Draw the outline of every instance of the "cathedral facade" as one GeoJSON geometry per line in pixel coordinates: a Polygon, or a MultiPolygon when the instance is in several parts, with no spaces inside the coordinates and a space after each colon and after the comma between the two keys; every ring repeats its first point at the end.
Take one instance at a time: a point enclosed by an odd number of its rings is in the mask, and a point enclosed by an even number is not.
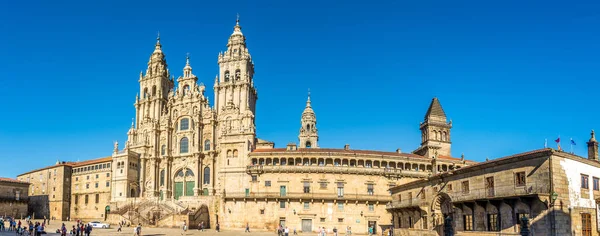
{"type": "MultiPolygon", "coordinates": [[[[411,153],[358,150],[351,149],[349,144],[342,148],[320,148],[316,114],[311,105],[310,93],[300,119],[298,143],[290,143],[284,148],[276,148],[274,143],[256,137],[255,117],[258,94],[254,86],[254,65],[238,20],[228,40],[226,50],[218,54],[219,74],[214,80],[214,97],[212,105],[205,93],[205,85],[193,74],[189,56],[181,76],[176,78],[171,74],[158,37],[146,70],[139,75],[139,92],[135,99],[136,117],[127,133],[127,140],[122,148],[115,144],[109,167],[110,183],[106,183],[106,201],[95,200],[95,209],[105,209],[102,215],[86,215],[85,211],[70,209],[70,219],[104,219],[110,222],[126,221],[159,226],[180,226],[185,222],[193,228],[203,221],[209,228],[219,223],[222,229],[241,229],[246,228],[272,230],[281,225],[302,232],[315,231],[324,226],[329,231],[336,227],[341,234],[349,230],[355,233],[366,233],[371,226],[376,232],[392,226],[392,215],[386,211],[386,204],[391,203],[390,188],[442,172],[458,169],[473,163],[462,158],[451,157],[451,125],[437,98],[433,99],[420,126],[422,133],[421,146],[411,153]]],[[[92,168],[73,168],[72,189],[78,189],[90,179],[84,171],[97,171],[92,168]]],[[[67,197],[70,208],[85,209],[82,202],[73,199],[85,199],[85,205],[89,204],[87,192],[82,190],[67,197]]]]}

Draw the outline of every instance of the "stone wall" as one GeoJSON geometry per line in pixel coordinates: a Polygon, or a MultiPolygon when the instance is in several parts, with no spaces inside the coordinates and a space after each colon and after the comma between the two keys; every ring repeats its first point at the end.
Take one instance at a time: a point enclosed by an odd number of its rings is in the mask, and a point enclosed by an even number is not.
{"type": "Polygon", "coordinates": [[[48,195],[37,195],[35,196],[30,196],[29,199],[28,212],[31,217],[37,219],[42,219],[50,214],[50,207],[48,197],[48,195]]]}
{"type": "Polygon", "coordinates": [[[0,216],[10,216],[21,219],[27,216],[28,210],[28,205],[26,201],[0,201],[0,216]]]}

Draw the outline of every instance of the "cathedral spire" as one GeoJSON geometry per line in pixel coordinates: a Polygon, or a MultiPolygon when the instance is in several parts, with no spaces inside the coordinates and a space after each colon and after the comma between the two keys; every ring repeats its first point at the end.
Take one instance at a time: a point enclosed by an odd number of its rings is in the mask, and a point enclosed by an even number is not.
{"type": "Polygon", "coordinates": [[[309,108],[311,107],[310,93],[310,89],[308,89],[308,98],[306,103],[306,107],[309,108]]]}
{"type": "Polygon", "coordinates": [[[190,57],[188,52],[186,55],[186,64],[183,70],[184,72],[184,77],[191,77],[192,75],[192,68],[190,64],[190,57]]]}
{"type": "Polygon", "coordinates": [[[310,94],[310,90],[309,90],[307,99],[306,106],[302,114],[301,121],[301,127],[299,137],[299,142],[300,140],[299,146],[302,148],[318,148],[318,131],[316,127],[317,122],[315,113],[311,105],[310,94]]]}

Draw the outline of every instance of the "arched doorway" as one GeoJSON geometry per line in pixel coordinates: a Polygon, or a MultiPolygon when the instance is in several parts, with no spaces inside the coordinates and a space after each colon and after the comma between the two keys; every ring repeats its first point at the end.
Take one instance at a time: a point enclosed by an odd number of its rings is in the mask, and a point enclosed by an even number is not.
{"type": "Polygon", "coordinates": [[[209,210],[207,206],[208,205],[202,205],[196,214],[197,218],[195,219],[196,225],[203,223],[204,228],[210,228],[210,219],[209,210]]]}
{"type": "Polygon", "coordinates": [[[432,221],[433,229],[440,235],[444,235],[444,229],[447,227],[454,228],[454,222],[453,215],[454,211],[451,199],[446,193],[439,193],[433,200],[431,209],[432,221]]]}
{"type": "Polygon", "coordinates": [[[194,176],[195,176],[192,170],[187,168],[179,170],[175,175],[174,178],[174,199],[177,200],[182,196],[194,196],[194,191],[195,183],[194,176]]]}

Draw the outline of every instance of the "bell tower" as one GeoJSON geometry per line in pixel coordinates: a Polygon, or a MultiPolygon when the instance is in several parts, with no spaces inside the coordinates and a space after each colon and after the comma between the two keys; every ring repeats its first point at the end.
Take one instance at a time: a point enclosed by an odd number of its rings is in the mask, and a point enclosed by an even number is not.
{"type": "Polygon", "coordinates": [[[314,111],[311,106],[310,91],[309,91],[305,109],[302,114],[301,121],[301,125],[299,137],[299,148],[318,148],[318,131],[316,127],[317,120],[314,111]]]}
{"type": "Polygon", "coordinates": [[[140,96],[136,97],[136,101],[135,105],[136,109],[136,127],[138,127],[142,124],[154,120],[159,121],[162,110],[166,104],[169,91],[174,85],[173,79],[169,79],[170,75],[165,56],[162,50],[162,46],[160,42],[160,35],[157,39],[154,52],[152,53],[148,62],[148,66],[145,75],[141,71],[139,79],[140,87],[140,96]]]}
{"type": "Polygon", "coordinates": [[[438,155],[451,156],[451,138],[450,131],[452,127],[452,121],[448,122],[446,115],[437,97],[434,97],[432,100],[424,118],[424,122],[421,122],[420,127],[422,138],[421,146],[412,153],[432,158],[438,155]]]}

